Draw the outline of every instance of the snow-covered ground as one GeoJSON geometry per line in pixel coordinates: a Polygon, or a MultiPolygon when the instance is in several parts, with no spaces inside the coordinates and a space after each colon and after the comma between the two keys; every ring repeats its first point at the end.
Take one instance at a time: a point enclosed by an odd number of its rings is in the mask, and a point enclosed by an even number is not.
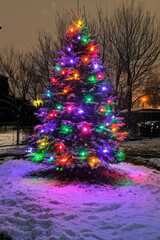
{"type": "Polygon", "coordinates": [[[45,167],[22,160],[10,160],[0,165],[0,227],[1,231],[6,231],[11,236],[13,240],[73,240],[92,240],[96,239],[101,240],[156,240],[160,239],[160,172],[149,169],[143,166],[136,166],[129,163],[123,163],[112,166],[115,170],[128,173],[128,181],[124,181],[121,187],[116,186],[107,186],[89,185],[76,182],[68,185],[63,185],[57,181],[34,177],[34,178],[27,177],[31,171],[40,169],[45,167]]]}

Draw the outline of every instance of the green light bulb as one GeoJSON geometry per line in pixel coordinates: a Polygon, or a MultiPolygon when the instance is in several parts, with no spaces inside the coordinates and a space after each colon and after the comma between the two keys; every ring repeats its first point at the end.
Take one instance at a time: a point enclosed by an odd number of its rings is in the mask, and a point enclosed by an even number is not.
{"type": "Polygon", "coordinates": [[[49,97],[51,97],[51,93],[49,91],[46,95],[49,97]]]}
{"type": "Polygon", "coordinates": [[[60,104],[59,103],[56,107],[56,109],[61,110],[63,106],[60,104]]]}
{"type": "Polygon", "coordinates": [[[83,38],[82,36],[82,41],[83,43],[87,43],[89,40],[88,36],[84,36],[83,38]]]}
{"type": "Polygon", "coordinates": [[[71,133],[72,133],[73,129],[72,126],[66,125],[61,125],[60,129],[60,133],[66,134],[71,133]]]}
{"type": "Polygon", "coordinates": [[[86,153],[87,152],[84,151],[80,152],[80,156],[85,157],[86,153]]]}
{"type": "Polygon", "coordinates": [[[99,128],[95,131],[100,132],[101,132],[105,130],[106,130],[106,128],[104,124],[101,124],[97,127],[99,128]]]}
{"type": "Polygon", "coordinates": [[[61,67],[58,65],[56,65],[56,69],[58,72],[59,74],[61,70],[61,67]]]}
{"type": "Polygon", "coordinates": [[[86,158],[90,155],[84,150],[83,150],[79,152],[79,156],[83,157],[81,158],[86,158]]]}
{"type": "Polygon", "coordinates": [[[85,102],[88,103],[92,103],[93,101],[93,96],[91,95],[86,95],[85,98],[85,102]]]}
{"type": "Polygon", "coordinates": [[[95,76],[93,75],[89,77],[89,81],[94,84],[95,82],[96,84],[97,80],[95,76]]]}
{"type": "Polygon", "coordinates": [[[113,113],[114,112],[110,109],[107,109],[106,112],[105,116],[106,115],[108,115],[113,113]]]}

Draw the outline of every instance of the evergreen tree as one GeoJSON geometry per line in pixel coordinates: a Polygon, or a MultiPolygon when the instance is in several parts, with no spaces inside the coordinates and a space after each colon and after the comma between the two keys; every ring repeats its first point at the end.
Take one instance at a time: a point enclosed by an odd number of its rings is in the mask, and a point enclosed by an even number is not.
{"type": "Polygon", "coordinates": [[[52,69],[53,71],[50,80],[49,88],[46,90],[44,104],[38,115],[43,124],[35,127],[36,134],[31,136],[30,141],[30,146],[28,150],[29,159],[33,162],[48,163],[52,164],[61,169],[66,165],[83,165],[87,164],[94,168],[100,164],[113,162],[116,158],[120,162],[124,157],[123,150],[120,146],[120,141],[125,138],[126,134],[118,131],[123,124],[120,118],[115,117],[114,111],[115,97],[110,95],[111,87],[109,79],[106,75],[99,56],[99,50],[92,35],[88,35],[88,29],[81,18],[78,18],[68,30],[64,38],[63,45],[59,52],[60,58],[56,60],[56,64],[52,69]]]}

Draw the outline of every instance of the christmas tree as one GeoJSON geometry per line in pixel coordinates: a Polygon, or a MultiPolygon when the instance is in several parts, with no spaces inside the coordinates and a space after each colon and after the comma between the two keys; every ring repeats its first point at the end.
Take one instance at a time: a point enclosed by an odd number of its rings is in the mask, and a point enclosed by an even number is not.
{"type": "Polygon", "coordinates": [[[121,161],[124,157],[123,150],[120,146],[120,142],[125,138],[126,133],[118,132],[123,124],[122,119],[116,117],[114,113],[115,97],[111,96],[111,85],[109,79],[101,62],[98,46],[92,36],[88,34],[88,29],[82,19],[78,18],[67,31],[63,41],[63,46],[59,52],[60,58],[56,60],[56,65],[52,68],[52,72],[48,89],[46,90],[44,104],[37,115],[43,124],[35,127],[36,134],[31,136],[28,150],[29,159],[33,162],[54,164],[57,169],[62,169],[66,166],[77,165],[85,165],[95,167],[104,163],[110,163],[116,160],[121,161]]]}

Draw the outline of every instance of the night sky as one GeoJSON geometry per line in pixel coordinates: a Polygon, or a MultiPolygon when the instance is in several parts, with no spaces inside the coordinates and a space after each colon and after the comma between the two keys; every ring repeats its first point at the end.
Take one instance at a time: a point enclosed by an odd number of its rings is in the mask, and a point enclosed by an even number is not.
{"type": "MultiPolygon", "coordinates": [[[[0,47],[7,44],[8,46],[13,45],[17,48],[24,50],[30,48],[35,45],[37,36],[37,31],[41,28],[45,29],[50,32],[54,32],[55,30],[54,24],[55,14],[57,10],[62,12],[62,8],[70,10],[71,9],[76,12],[77,6],[77,0],[0,0],[0,25],[2,28],[0,31],[0,47]]],[[[120,4],[123,0],[79,0],[82,7],[85,3],[87,13],[88,12],[94,14],[96,13],[96,6],[101,4],[103,7],[107,6],[109,16],[112,13],[114,8],[120,4]]],[[[160,18],[160,0],[142,0],[139,2],[143,2],[146,8],[154,13],[155,11],[160,18]]],[[[135,1],[138,2],[138,0],[135,1]]]]}

